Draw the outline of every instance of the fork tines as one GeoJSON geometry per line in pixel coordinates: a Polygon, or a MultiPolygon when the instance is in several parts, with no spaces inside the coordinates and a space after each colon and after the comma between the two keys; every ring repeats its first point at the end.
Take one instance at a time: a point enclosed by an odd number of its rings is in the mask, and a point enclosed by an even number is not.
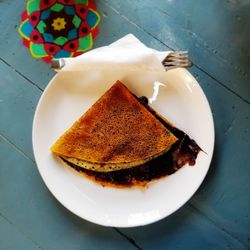
{"type": "Polygon", "coordinates": [[[185,68],[190,67],[193,65],[191,61],[188,57],[188,51],[174,51],[176,52],[171,52],[162,62],[162,63],[166,70],[172,69],[175,68],[181,67],[185,68]]]}

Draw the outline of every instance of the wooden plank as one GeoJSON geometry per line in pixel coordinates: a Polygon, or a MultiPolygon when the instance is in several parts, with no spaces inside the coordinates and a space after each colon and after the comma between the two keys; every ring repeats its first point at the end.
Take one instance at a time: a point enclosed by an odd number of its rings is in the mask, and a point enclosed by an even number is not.
{"type": "MultiPolygon", "coordinates": [[[[34,162],[20,154],[13,146],[0,137],[0,160],[1,164],[0,171],[0,215],[12,224],[10,228],[5,228],[7,222],[0,221],[0,228],[3,233],[4,237],[0,234],[1,239],[0,244],[0,249],[10,249],[8,248],[1,248],[1,246],[11,246],[17,244],[20,237],[18,231],[25,235],[39,246],[45,249],[116,249],[135,249],[134,245],[128,241],[113,229],[100,226],[85,221],[74,215],[57,202],[55,198],[51,195],[45,186],[36,168],[34,162]],[[18,241],[9,243],[12,238],[18,241]]],[[[23,246],[28,247],[22,249],[29,249],[31,243],[23,241],[23,246]]],[[[23,248],[14,248],[18,250],[23,248]]]]}
{"type": "Polygon", "coordinates": [[[28,250],[43,249],[26,236],[21,233],[12,223],[5,218],[0,215],[0,248],[2,249],[15,250],[17,249],[22,250],[28,250]]]}
{"type": "Polygon", "coordinates": [[[38,88],[31,84],[25,79],[21,76],[12,68],[0,61],[0,76],[1,74],[0,83],[0,112],[1,116],[0,123],[0,134],[2,134],[11,141],[26,154],[33,159],[31,136],[32,128],[32,124],[35,108],[41,94],[41,92],[38,88]]]}
{"type": "Polygon", "coordinates": [[[220,229],[210,221],[196,211],[197,210],[187,205],[177,212],[166,219],[151,225],[129,229],[123,229],[122,231],[128,235],[133,235],[139,245],[144,249],[198,249],[202,249],[206,250],[215,249],[242,249],[246,250],[247,248],[238,241],[233,238],[220,229]]]}
{"type": "Polygon", "coordinates": [[[18,28],[21,23],[21,13],[26,8],[27,1],[23,0],[15,0],[13,1],[0,1],[0,17],[1,15],[0,24],[1,35],[0,44],[0,58],[5,62],[13,67],[18,72],[23,75],[27,78],[34,84],[38,85],[40,88],[44,89],[47,84],[52,77],[56,73],[50,69],[50,65],[46,64],[41,60],[32,58],[29,51],[26,47],[22,46],[22,41],[21,37],[18,32],[18,28]]]}
{"type": "Polygon", "coordinates": [[[250,163],[249,153],[250,145],[250,129],[249,131],[250,110],[249,105],[242,101],[237,97],[225,91],[219,86],[211,79],[198,70],[192,69],[193,74],[197,77],[203,88],[207,94],[213,113],[215,123],[216,139],[214,155],[210,170],[205,182],[201,187],[198,193],[192,198],[191,203],[202,211],[212,220],[218,225],[232,235],[243,242],[250,247],[250,219],[249,215],[250,207],[250,185],[249,181],[250,177],[250,173],[249,169],[250,163]]]}
{"type": "MultiPolygon", "coordinates": [[[[101,13],[105,10],[105,17],[103,21],[108,26],[114,25],[113,14],[107,7],[111,8],[123,19],[144,31],[174,50],[178,50],[182,49],[189,50],[193,62],[224,85],[239,95],[249,103],[250,99],[249,83],[250,79],[250,71],[249,67],[250,59],[250,51],[249,47],[250,41],[249,27],[250,23],[250,5],[240,1],[210,1],[204,5],[202,1],[195,1],[191,0],[185,1],[168,1],[160,0],[154,3],[149,0],[145,0],[135,1],[131,0],[127,1],[113,1],[107,0],[98,3],[101,13]]],[[[142,40],[150,46],[153,39],[142,40]]],[[[126,27],[117,24],[115,29],[126,29],[126,27]]]]}

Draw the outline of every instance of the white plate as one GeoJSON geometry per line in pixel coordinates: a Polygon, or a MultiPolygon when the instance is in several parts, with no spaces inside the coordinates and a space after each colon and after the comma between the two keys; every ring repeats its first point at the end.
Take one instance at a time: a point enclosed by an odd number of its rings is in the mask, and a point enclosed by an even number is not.
{"type": "Polygon", "coordinates": [[[202,182],[208,170],[213,153],[214,141],[214,128],[212,114],[206,98],[198,83],[189,72],[183,69],[176,69],[163,74],[150,71],[99,71],[91,72],[87,71],[69,72],[61,72],[53,78],[42,95],[36,110],[33,125],[33,149],[38,168],[45,183],[54,196],[68,209],[80,217],[97,224],[108,226],[123,227],[130,227],[148,224],[159,220],[173,213],[191,198],[202,182]],[[184,131],[200,145],[204,152],[199,152],[195,167],[185,166],[174,174],[151,183],[148,189],[144,190],[134,188],[130,189],[118,189],[100,186],[61,164],[50,152],[50,147],[62,133],[92,105],[118,78],[133,92],[139,96],[147,96],[152,102],[151,106],[163,115],[176,126],[184,131]]]}

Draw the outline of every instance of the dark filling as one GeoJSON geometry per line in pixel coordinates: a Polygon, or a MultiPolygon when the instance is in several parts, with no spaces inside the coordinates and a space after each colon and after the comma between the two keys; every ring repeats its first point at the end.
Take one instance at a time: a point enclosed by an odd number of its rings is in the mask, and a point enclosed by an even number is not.
{"type": "Polygon", "coordinates": [[[145,97],[138,99],[158,120],[179,139],[171,148],[168,152],[163,155],[156,158],[142,165],[135,167],[127,169],[115,171],[107,172],[98,172],[90,170],[85,169],[71,163],[67,162],[66,163],[79,172],[86,174],[87,176],[94,177],[95,180],[104,184],[112,184],[127,187],[132,186],[137,183],[147,183],[150,181],[175,173],[179,169],[186,164],[188,164],[191,166],[195,165],[196,158],[201,149],[194,140],[190,139],[189,136],[182,131],[174,127],[158,116],[156,112],[151,108],[147,104],[145,97]]]}

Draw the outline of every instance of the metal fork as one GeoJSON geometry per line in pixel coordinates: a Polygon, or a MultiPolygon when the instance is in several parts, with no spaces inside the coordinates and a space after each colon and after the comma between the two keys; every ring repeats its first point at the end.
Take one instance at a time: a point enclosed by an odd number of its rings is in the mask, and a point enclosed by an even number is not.
{"type": "Polygon", "coordinates": [[[51,68],[55,70],[61,70],[65,65],[65,60],[63,58],[59,58],[59,59],[54,58],[53,60],[52,58],[51,64],[51,68]]]}
{"type": "Polygon", "coordinates": [[[171,69],[178,68],[182,67],[183,68],[191,67],[193,64],[189,58],[188,55],[188,51],[176,51],[174,52],[170,52],[162,62],[163,65],[166,70],[166,71],[171,69]]]}
{"type": "MultiPolygon", "coordinates": [[[[176,51],[174,52],[170,52],[162,62],[163,65],[166,70],[166,71],[171,69],[178,68],[182,67],[183,68],[191,67],[193,64],[189,58],[188,57],[188,51],[176,51]]],[[[65,65],[65,60],[62,58],[58,59],[53,59],[51,63],[51,68],[55,70],[59,70],[63,68],[65,65]]]]}

